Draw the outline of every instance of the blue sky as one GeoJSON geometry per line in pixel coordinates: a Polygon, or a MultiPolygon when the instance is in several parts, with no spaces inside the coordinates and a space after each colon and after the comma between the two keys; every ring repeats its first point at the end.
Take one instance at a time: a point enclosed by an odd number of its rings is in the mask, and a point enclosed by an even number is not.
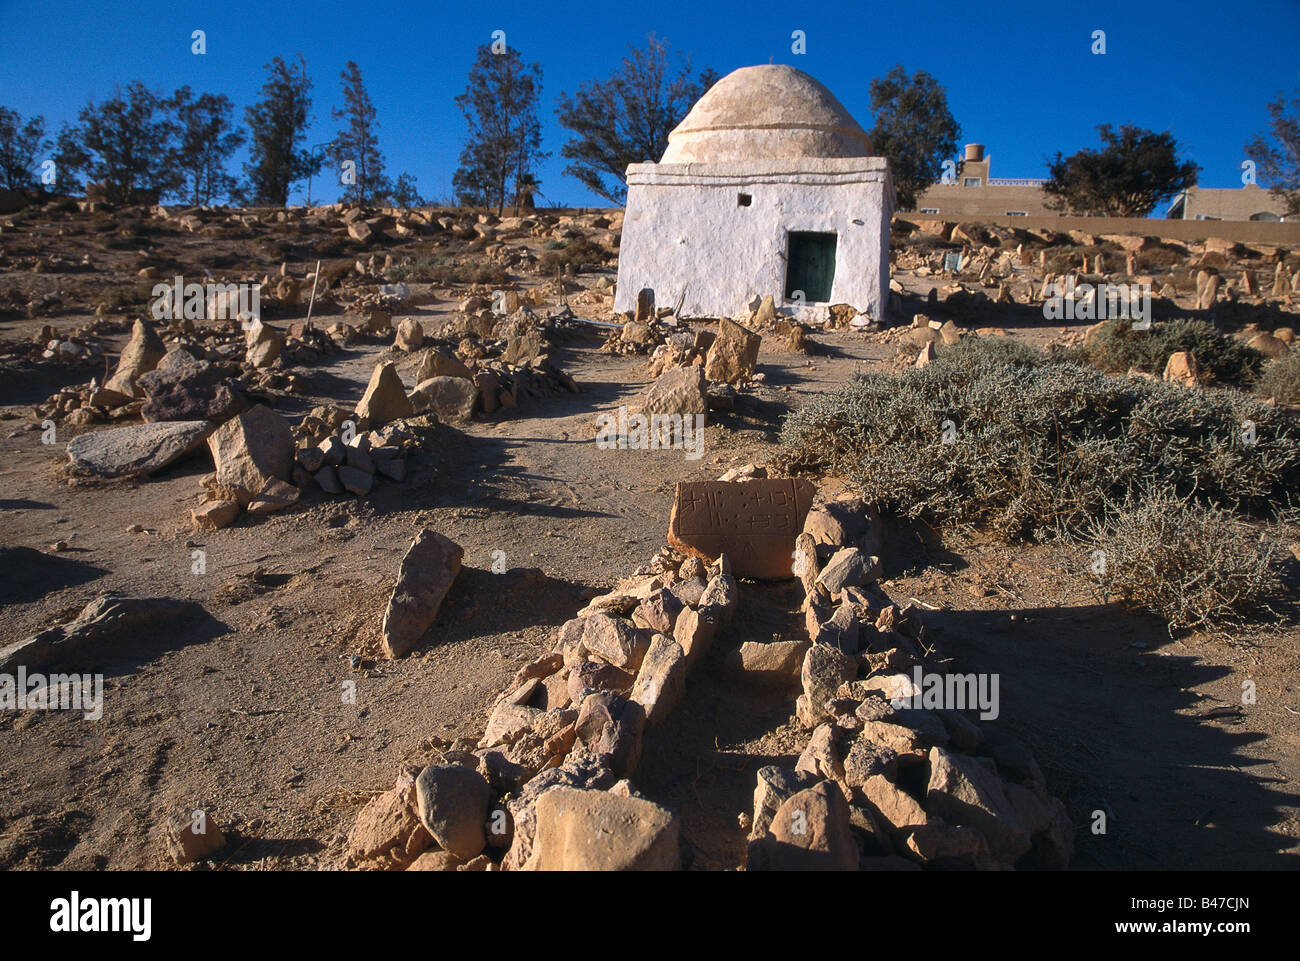
{"type": "MultiPolygon", "coordinates": [[[[249,0],[227,2],[54,0],[24,3],[0,0],[0,103],[25,115],[44,114],[51,133],[85,104],[134,79],[166,93],[181,85],[227,95],[241,108],[255,100],[270,57],[303,54],[315,85],[310,144],[329,140],[335,128],[329,109],[341,100],[338,75],[348,59],[357,61],[379,115],[381,144],[391,173],[411,172],[425,196],[448,195],[465,128],[452,97],[462,91],[476,48],[500,28],[527,60],[543,64],[543,146],[553,154],[541,169],[543,200],[581,206],[600,202],[564,173],[559,151],[567,134],[554,119],[554,97],[589,79],[606,77],[631,44],[640,45],[651,31],[722,74],[741,66],[771,62],[792,64],[823,81],[867,129],[871,126],[868,83],[897,63],[931,72],[945,87],[964,140],[987,144],[995,177],[1044,176],[1045,157],[1097,144],[1095,127],[1104,121],[1170,131],[1202,169],[1202,186],[1239,186],[1244,142],[1266,126],[1266,102],[1300,86],[1300,0],[1254,0],[1238,6],[1215,0],[1102,0],[1085,4],[1021,0],[864,2],[672,0],[644,4],[483,0],[476,4],[249,0]],[[207,55],[189,52],[194,29],[206,30],[207,55]],[[791,53],[792,31],[806,31],[807,54],[791,53]],[[1091,34],[1105,30],[1107,54],[1093,55],[1091,34]]],[[[312,194],[332,201],[338,188],[317,178],[312,194]]]]}

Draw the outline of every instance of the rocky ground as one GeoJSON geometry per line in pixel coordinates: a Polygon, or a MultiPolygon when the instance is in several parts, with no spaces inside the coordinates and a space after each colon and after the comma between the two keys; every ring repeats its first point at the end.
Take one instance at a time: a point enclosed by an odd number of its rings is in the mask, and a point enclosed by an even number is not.
{"type": "MultiPolygon", "coordinates": [[[[105,592],[192,600],[196,606],[80,649],[71,670],[105,674],[104,720],[41,712],[1,712],[0,867],[171,867],[165,827],[176,813],[203,810],[225,831],[225,846],[199,862],[227,869],[338,867],[355,861],[348,839],[365,805],[399,777],[478,741],[517,670],[548,653],[559,628],[663,547],[676,483],[772,462],[782,415],[861,370],[908,366],[945,320],[971,335],[1017,337],[1040,346],[1078,342],[1091,321],[1048,325],[1035,301],[1046,276],[1109,260],[1121,278],[1149,274],[1167,294],[1162,310],[1192,311],[1216,275],[1210,300],[1247,339],[1266,333],[1286,346],[1296,254],[1284,250],[1125,248],[1100,238],[939,237],[970,244],[963,276],[936,273],[934,234],[899,243],[894,323],[800,327],[758,313],[748,321],[762,336],[754,382],[725,389],[709,374],[704,453],[600,449],[594,416],[647,402],[652,383],[707,352],[716,323],[675,324],[651,311],[622,329],[581,322],[609,322],[619,215],[603,213],[506,218],[325,209],[284,214],[75,209],[17,214],[0,224],[0,333],[3,343],[0,497],[5,647],[74,618],[105,592]],[[344,441],[349,418],[372,449],[341,455],[347,491],[328,492],[329,462],[298,453],[288,487],[238,491],[203,441],[147,476],[104,476],[102,458],[70,463],[68,441],[182,409],[229,423],[234,408],[273,408],[300,451],[344,441]],[[382,622],[411,537],[428,527],[461,546],[464,558],[432,627],[407,657],[387,658],[382,622]],[[148,321],[151,288],[177,274],[204,283],[206,270],[223,282],[265,282],[261,330],[228,320],[148,321]],[[917,312],[939,322],[912,327],[917,312]]],[[[883,522],[881,592],[913,612],[927,639],[964,670],[1002,675],[1002,728],[1029,745],[1073,826],[1075,868],[1287,867],[1300,852],[1295,625],[1170,638],[1161,623],[1096,599],[1058,547],[1009,547],[975,534],[939,533],[883,522]],[[1240,708],[1243,681],[1257,686],[1257,704],[1240,708]],[[1105,836],[1090,832],[1096,810],[1109,818],[1105,836]]],[[[740,578],[734,614],[696,666],[675,710],[646,730],[634,790],[677,813],[687,866],[730,869],[746,863],[759,768],[795,765],[810,743],[790,686],[757,686],[735,672],[731,652],[745,642],[807,639],[799,581],[764,584],[740,578]]],[[[839,493],[838,479],[820,478],[822,498],[839,493]]],[[[693,388],[683,380],[666,393],[671,404],[693,388]]]]}

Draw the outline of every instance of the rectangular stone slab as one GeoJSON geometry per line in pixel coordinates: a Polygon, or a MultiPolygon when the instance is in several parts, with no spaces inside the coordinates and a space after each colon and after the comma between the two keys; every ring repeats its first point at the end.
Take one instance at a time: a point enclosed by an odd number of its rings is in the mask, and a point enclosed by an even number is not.
{"type": "Polygon", "coordinates": [[[684,482],[678,483],[669,525],[668,542],[679,551],[711,560],[726,552],[736,575],[764,579],[791,579],[795,539],[801,530],[815,493],[815,486],[807,480],[790,478],[732,481],[684,482]]]}

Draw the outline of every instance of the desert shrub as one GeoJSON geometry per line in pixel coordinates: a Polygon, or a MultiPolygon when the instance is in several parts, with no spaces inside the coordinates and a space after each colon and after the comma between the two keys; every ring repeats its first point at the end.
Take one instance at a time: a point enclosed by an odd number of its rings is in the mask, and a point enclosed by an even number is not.
{"type": "Polygon", "coordinates": [[[261,237],[256,240],[254,247],[257,253],[263,260],[273,263],[280,263],[287,260],[295,259],[295,246],[291,241],[269,237],[261,237]]]}
{"type": "Polygon", "coordinates": [[[571,266],[575,274],[586,267],[603,265],[611,255],[605,248],[585,237],[579,237],[570,241],[560,248],[552,250],[548,249],[541,256],[538,263],[539,272],[547,275],[561,272],[565,266],[571,266]]]}
{"type": "Polygon", "coordinates": [[[959,242],[945,240],[936,234],[922,233],[918,231],[905,238],[896,238],[895,234],[891,233],[891,249],[910,249],[916,253],[925,256],[941,251],[961,250],[963,245],[959,242]]]}
{"type": "Polygon", "coordinates": [[[1117,508],[1092,526],[1090,540],[1097,552],[1090,556],[1090,570],[1102,592],[1150,610],[1167,621],[1171,631],[1241,620],[1262,608],[1280,588],[1279,568],[1282,552],[1277,542],[1260,536],[1257,529],[1225,512],[1164,493],[1117,508]]]}
{"type": "Polygon", "coordinates": [[[1300,404],[1300,352],[1293,351],[1285,356],[1271,360],[1265,364],[1255,384],[1255,390],[1261,397],[1273,399],[1282,404],[1300,404]]]}
{"type": "Polygon", "coordinates": [[[143,308],[152,302],[152,290],[156,281],[151,280],[133,285],[106,285],[98,293],[97,305],[104,305],[106,310],[125,312],[143,308]]]}
{"type": "Polygon", "coordinates": [[[143,234],[125,232],[104,238],[101,242],[106,249],[112,250],[127,251],[150,247],[152,243],[151,239],[143,234]]]}
{"type": "Polygon", "coordinates": [[[1018,367],[1032,367],[1048,362],[1048,356],[1042,352],[1021,341],[1008,337],[993,337],[981,338],[965,337],[952,346],[940,347],[938,351],[943,357],[944,364],[950,368],[975,369],[991,364],[1003,363],[1018,367]]]}
{"type": "Polygon", "coordinates": [[[312,240],[311,246],[315,256],[322,258],[341,256],[345,251],[345,245],[341,239],[331,236],[326,236],[312,240]]]}
{"type": "Polygon", "coordinates": [[[1141,252],[1135,255],[1135,265],[1138,274],[1154,274],[1167,272],[1181,265],[1184,259],[1185,255],[1176,250],[1165,247],[1159,247],[1141,252]]]}
{"type": "Polygon", "coordinates": [[[385,272],[385,278],[390,282],[429,283],[441,286],[450,286],[474,284],[501,284],[509,281],[509,273],[498,264],[482,262],[459,264],[441,258],[417,257],[409,264],[394,265],[385,272]]]}
{"type": "Polygon", "coordinates": [[[1044,268],[1047,273],[1056,274],[1068,273],[1079,269],[1081,251],[1076,249],[1060,248],[1049,248],[1044,261],[1044,268]]]}
{"type": "Polygon", "coordinates": [[[1074,537],[1115,502],[1140,501],[1161,492],[1229,510],[1266,514],[1288,505],[1300,489],[1300,428],[1290,416],[1239,392],[1188,390],[1172,383],[1114,379],[1089,366],[1058,362],[1042,354],[1037,364],[1007,360],[1016,350],[994,340],[980,340],[942,353],[930,365],[898,374],[867,373],[835,392],[817,397],[787,419],[780,438],[790,467],[824,469],[846,476],[879,507],[940,524],[971,524],[989,527],[1008,539],[1074,537]]]}
{"type": "Polygon", "coordinates": [[[1215,382],[1222,385],[1245,386],[1255,377],[1262,364],[1263,355],[1246,344],[1221,332],[1211,324],[1199,319],[1186,318],[1152,323],[1150,330],[1135,330],[1130,320],[1115,318],[1100,329],[1086,350],[1088,359],[1103,369],[1122,373],[1134,368],[1158,375],[1162,374],[1170,355],[1178,351],[1190,351],[1215,382]]]}

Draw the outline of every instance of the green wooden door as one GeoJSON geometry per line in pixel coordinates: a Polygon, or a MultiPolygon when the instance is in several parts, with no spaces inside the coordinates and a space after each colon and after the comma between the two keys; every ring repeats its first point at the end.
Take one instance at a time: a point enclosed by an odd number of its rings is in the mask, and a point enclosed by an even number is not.
{"type": "Polygon", "coordinates": [[[804,301],[808,303],[824,303],[830,301],[835,271],[837,234],[833,233],[790,231],[788,235],[788,255],[785,299],[797,300],[796,291],[802,291],[804,301]]]}

